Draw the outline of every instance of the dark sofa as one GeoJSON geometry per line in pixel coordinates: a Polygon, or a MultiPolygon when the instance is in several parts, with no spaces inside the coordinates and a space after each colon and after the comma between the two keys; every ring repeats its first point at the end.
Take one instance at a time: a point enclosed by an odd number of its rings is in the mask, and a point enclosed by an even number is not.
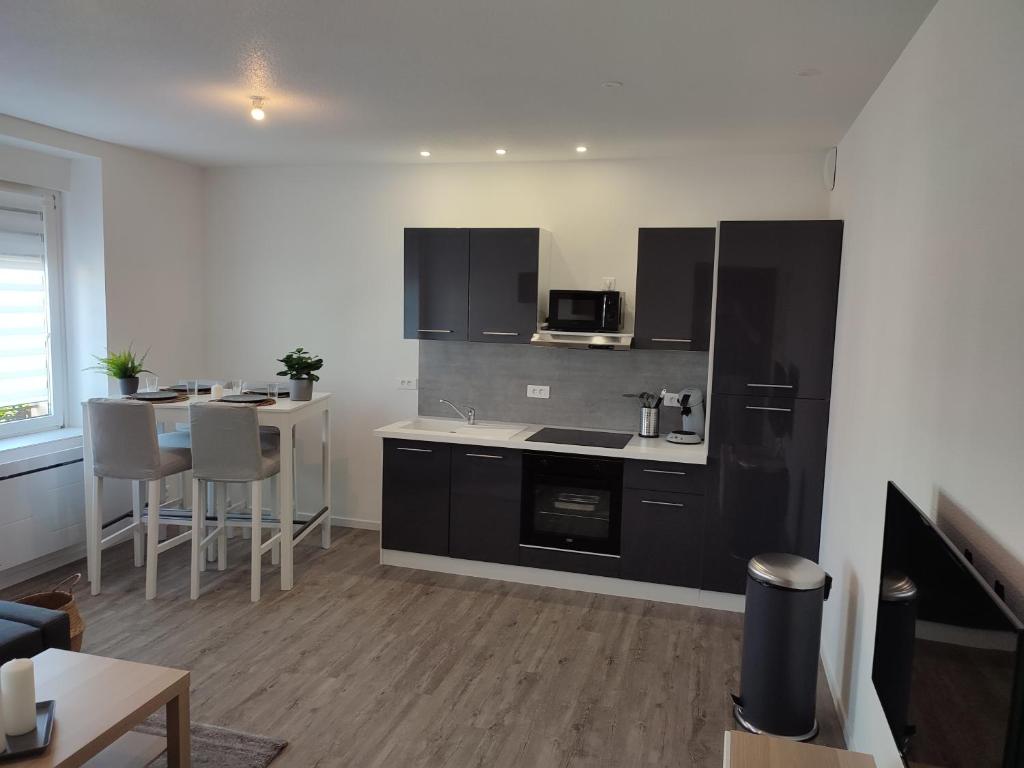
{"type": "Polygon", "coordinates": [[[0,665],[14,658],[29,658],[49,648],[70,649],[70,621],[66,613],[17,603],[0,601],[0,665]]]}

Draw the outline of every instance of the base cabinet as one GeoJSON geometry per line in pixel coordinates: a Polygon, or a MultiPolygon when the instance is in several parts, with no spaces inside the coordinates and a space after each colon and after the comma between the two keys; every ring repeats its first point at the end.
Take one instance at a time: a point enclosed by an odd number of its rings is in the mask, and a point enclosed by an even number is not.
{"type": "Polygon", "coordinates": [[[697,495],[634,489],[626,489],[623,502],[621,576],[633,580],[687,587],[699,587],[701,575],[701,554],[704,507],[703,497],[697,495]]]}
{"type": "Polygon", "coordinates": [[[452,446],[451,473],[451,500],[449,530],[449,552],[451,557],[497,563],[518,564],[522,475],[522,456],[519,451],[467,446],[452,446]]]}
{"type": "Polygon", "coordinates": [[[384,440],[381,543],[384,548],[444,556],[449,555],[449,524],[451,457],[451,446],[441,443],[398,440],[384,440]]]}

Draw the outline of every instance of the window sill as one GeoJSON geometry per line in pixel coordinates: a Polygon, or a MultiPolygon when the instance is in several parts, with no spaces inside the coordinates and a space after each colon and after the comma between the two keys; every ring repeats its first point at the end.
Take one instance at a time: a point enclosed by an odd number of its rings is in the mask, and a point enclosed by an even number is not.
{"type": "Polygon", "coordinates": [[[67,453],[67,458],[81,458],[82,441],[82,428],[62,428],[35,433],[4,438],[0,438],[0,477],[18,473],[44,466],[57,454],[67,453]]]}

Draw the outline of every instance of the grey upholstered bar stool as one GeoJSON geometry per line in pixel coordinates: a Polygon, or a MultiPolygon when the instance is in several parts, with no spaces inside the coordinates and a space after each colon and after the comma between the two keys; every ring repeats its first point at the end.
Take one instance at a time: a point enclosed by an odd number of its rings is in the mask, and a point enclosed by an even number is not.
{"type": "MultiPolygon", "coordinates": [[[[93,519],[87,521],[87,536],[91,569],[92,594],[100,594],[101,553],[104,548],[118,542],[126,530],[132,530],[135,546],[135,565],[140,566],[143,540],[141,499],[133,503],[133,523],[104,541],[102,537],[102,491],[104,478],[128,480],[134,485],[140,481],[148,483],[148,502],[146,548],[146,600],[156,596],[158,554],[190,539],[189,532],[160,543],[159,536],[162,482],[164,478],[190,470],[192,463],[188,434],[174,433],[158,434],[153,404],[135,400],[95,398],[88,401],[89,424],[93,451],[94,478],[93,491],[93,519]]],[[[176,519],[175,524],[189,524],[176,519]]],[[[137,495],[133,486],[133,501],[137,495]]]]}
{"type": "Polygon", "coordinates": [[[205,538],[201,535],[206,495],[202,484],[214,482],[249,484],[251,500],[251,601],[259,601],[262,555],[277,545],[280,539],[280,531],[264,543],[262,539],[263,522],[262,481],[277,475],[280,470],[280,450],[279,435],[260,430],[256,408],[252,406],[209,402],[191,404],[189,409],[193,456],[193,516],[191,574],[191,598],[199,597],[200,561],[204,549],[216,536],[218,545],[218,557],[223,565],[226,554],[227,529],[223,505],[217,509],[217,527],[205,538]]]}

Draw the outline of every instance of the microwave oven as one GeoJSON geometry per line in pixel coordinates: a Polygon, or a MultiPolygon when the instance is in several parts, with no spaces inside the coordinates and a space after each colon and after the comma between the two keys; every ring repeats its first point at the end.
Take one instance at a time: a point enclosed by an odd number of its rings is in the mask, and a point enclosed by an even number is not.
{"type": "Polygon", "coordinates": [[[547,330],[573,332],[615,334],[621,331],[624,305],[621,292],[612,291],[562,290],[550,290],[549,301],[547,330]]]}

